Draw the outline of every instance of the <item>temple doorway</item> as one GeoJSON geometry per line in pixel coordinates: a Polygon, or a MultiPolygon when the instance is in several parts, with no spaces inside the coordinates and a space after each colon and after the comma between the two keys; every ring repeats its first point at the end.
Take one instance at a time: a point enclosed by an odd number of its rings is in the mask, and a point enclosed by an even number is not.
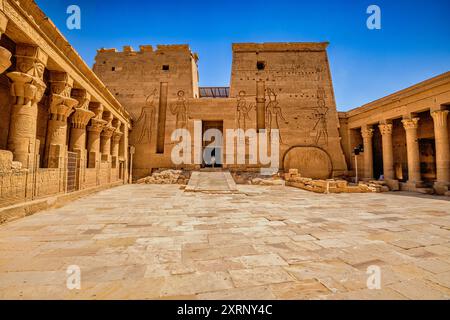
{"type": "Polygon", "coordinates": [[[221,168],[223,165],[223,121],[203,121],[202,124],[203,148],[203,168],[221,168]],[[214,133],[221,133],[221,137],[219,140],[214,133]]]}

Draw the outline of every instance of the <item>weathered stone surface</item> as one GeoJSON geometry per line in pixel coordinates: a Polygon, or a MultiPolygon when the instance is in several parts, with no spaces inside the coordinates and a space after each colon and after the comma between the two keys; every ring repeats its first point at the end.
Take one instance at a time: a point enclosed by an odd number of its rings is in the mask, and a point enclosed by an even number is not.
{"type": "MultiPolygon", "coordinates": [[[[337,115],[326,50],[328,43],[246,43],[233,45],[232,78],[228,94],[217,99],[207,95],[198,85],[198,55],[190,50],[189,45],[160,45],[154,50],[149,46],[142,46],[139,51],[129,51],[128,46],[122,53],[115,50],[98,50],[94,70],[127,108],[135,120],[135,126],[129,142],[136,147],[134,177],[143,178],[154,168],[174,168],[191,169],[201,167],[203,162],[187,163],[175,166],[170,157],[176,143],[163,143],[171,140],[172,133],[177,129],[187,129],[194,136],[194,121],[200,121],[203,128],[214,128],[225,133],[229,129],[267,129],[268,133],[279,129],[280,135],[279,167],[296,168],[306,176],[329,178],[333,170],[338,176],[347,170],[340,144],[337,115]],[[254,61],[256,53],[264,57],[264,61],[254,61]],[[296,147],[306,143],[311,147],[296,147]]],[[[244,163],[224,157],[232,152],[224,141],[219,148],[224,156],[223,165],[226,169],[241,171],[255,171],[264,166],[258,156],[245,152],[244,163]]],[[[199,151],[191,150],[191,155],[195,156],[199,151]]]]}
{"type": "Polygon", "coordinates": [[[186,193],[174,185],[140,185],[124,186],[102,192],[59,208],[0,226],[0,298],[129,299],[171,299],[175,298],[198,299],[275,299],[445,299],[449,297],[448,278],[450,259],[450,230],[438,226],[450,225],[448,215],[436,213],[450,210],[448,202],[433,198],[419,198],[395,194],[330,194],[325,204],[321,195],[293,188],[280,187],[238,186],[240,193],[222,194],[186,193]],[[71,265],[79,265],[82,273],[82,291],[71,292],[66,287],[66,268],[71,265]],[[381,268],[381,290],[367,290],[367,268],[374,265],[381,268]],[[441,210],[429,210],[437,206],[441,210]]]}
{"type": "MultiPolygon", "coordinates": [[[[0,207],[8,212],[1,212],[0,223],[23,216],[35,213],[66,194],[68,198],[77,191],[93,190],[127,181],[128,173],[128,132],[131,127],[130,116],[53,24],[33,1],[18,2],[0,1],[0,35],[2,39],[0,47],[0,70],[2,74],[0,86],[0,192],[0,207]],[[101,121],[101,114],[104,110],[116,124],[114,130],[123,134],[123,139],[117,142],[115,150],[109,149],[106,142],[101,149],[96,140],[91,138],[92,145],[86,146],[86,126],[94,114],[87,109],[92,98],[102,111],[95,114],[95,121],[101,121]],[[115,159],[111,161],[113,150],[115,159]]],[[[92,120],[90,128],[95,127],[97,136],[102,134],[103,126],[92,126],[92,120]]]]}
{"type": "Polygon", "coordinates": [[[152,176],[141,179],[136,182],[139,184],[176,184],[187,185],[188,181],[189,181],[190,173],[185,171],[177,170],[164,170],[162,171],[153,173],[152,176]]]}
{"type": "Polygon", "coordinates": [[[7,172],[12,170],[13,155],[12,152],[3,150],[0,150],[0,172],[7,172]]]}

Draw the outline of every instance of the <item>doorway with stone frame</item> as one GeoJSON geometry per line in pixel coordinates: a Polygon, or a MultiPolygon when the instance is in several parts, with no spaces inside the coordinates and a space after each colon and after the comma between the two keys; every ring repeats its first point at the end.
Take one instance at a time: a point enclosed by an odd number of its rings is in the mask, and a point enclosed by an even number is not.
{"type": "Polygon", "coordinates": [[[215,120],[213,121],[202,121],[202,138],[203,136],[202,149],[203,159],[202,168],[223,168],[223,120],[215,120]],[[217,130],[221,133],[222,137],[222,141],[217,141],[215,136],[209,141],[205,141],[205,133],[209,130],[217,130]]]}

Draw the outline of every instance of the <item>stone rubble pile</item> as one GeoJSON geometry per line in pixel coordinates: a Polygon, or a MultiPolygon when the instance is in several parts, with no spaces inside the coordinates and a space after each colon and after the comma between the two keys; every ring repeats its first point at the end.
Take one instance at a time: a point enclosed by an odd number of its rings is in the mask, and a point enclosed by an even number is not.
{"type": "Polygon", "coordinates": [[[254,185],[271,186],[285,186],[285,181],[279,175],[269,176],[262,176],[259,171],[257,172],[232,172],[233,179],[235,180],[236,184],[254,185]]]}
{"type": "Polygon", "coordinates": [[[151,176],[141,179],[136,182],[139,184],[174,184],[187,185],[188,181],[189,181],[190,175],[188,172],[180,170],[162,170],[164,171],[154,172],[151,176]]]}
{"type": "Polygon", "coordinates": [[[276,177],[273,177],[269,178],[256,178],[251,180],[251,184],[253,185],[272,186],[283,186],[285,185],[285,181],[276,177]]]}
{"type": "Polygon", "coordinates": [[[377,181],[361,182],[357,185],[350,185],[348,181],[331,179],[327,180],[313,180],[315,179],[301,177],[297,169],[292,169],[287,173],[285,174],[286,184],[288,186],[294,187],[318,193],[361,193],[382,192],[386,192],[390,190],[388,186],[383,181],[377,181]]]}

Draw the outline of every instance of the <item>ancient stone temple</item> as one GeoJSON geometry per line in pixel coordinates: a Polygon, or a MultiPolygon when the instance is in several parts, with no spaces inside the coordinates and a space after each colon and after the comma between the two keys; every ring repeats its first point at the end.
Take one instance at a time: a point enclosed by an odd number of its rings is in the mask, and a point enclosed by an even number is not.
{"type": "MultiPolygon", "coordinates": [[[[0,207],[22,202],[30,202],[34,204],[20,214],[28,214],[37,208],[45,208],[46,202],[38,200],[53,196],[53,202],[69,194],[74,196],[92,192],[97,189],[127,182],[128,162],[128,132],[130,128],[130,118],[128,113],[102,83],[33,1],[1,1],[0,2],[0,207]]],[[[2,219],[8,219],[8,212],[2,212],[2,219]]]]}
{"type": "MultiPolygon", "coordinates": [[[[245,131],[250,129],[270,131],[277,129],[280,133],[279,169],[299,168],[303,175],[315,178],[328,178],[345,174],[347,166],[340,142],[338,117],[326,49],[328,43],[276,43],[254,44],[233,44],[233,61],[230,88],[199,88],[199,79],[197,67],[198,57],[187,45],[158,46],[154,49],[150,46],[141,46],[138,52],[127,46],[121,53],[113,49],[98,50],[94,70],[122,104],[130,113],[134,121],[134,127],[129,143],[136,147],[134,163],[134,173],[136,178],[147,176],[156,168],[175,168],[171,156],[174,145],[170,135],[178,128],[187,128],[195,137],[196,123],[200,125],[200,130],[215,129],[224,132],[228,129],[241,129],[245,131]]],[[[252,159],[247,149],[246,163],[237,163],[235,158],[226,157],[235,146],[226,140],[231,138],[225,135],[224,139],[218,147],[223,168],[238,171],[254,170],[263,166],[258,159],[252,159]]],[[[208,164],[207,163],[183,164],[177,168],[198,169],[208,164]]],[[[196,150],[192,149],[193,157],[196,150]]]]}
{"type": "Polygon", "coordinates": [[[318,180],[326,187],[328,179],[338,178],[346,182],[381,180],[392,190],[402,190],[449,195],[450,175],[450,157],[448,116],[450,104],[450,71],[348,112],[337,112],[327,50],[328,43],[240,43],[232,45],[233,60],[229,87],[199,87],[198,56],[188,45],[142,45],[138,51],[126,45],[121,52],[115,49],[99,49],[92,70],[81,58],[56,27],[32,0],[0,0],[0,223],[14,216],[25,215],[61,201],[148,176],[158,169],[185,169],[190,171],[212,166],[234,173],[258,173],[269,166],[263,154],[276,156],[276,173],[298,172],[301,177],[318,180]],[[187,132],[192,139],[184,141],[184,161],[173,161],[181,142],[179,132],[187,132]],[[263,139],[265,135],[266,153],[255,141],[263,139]],[[219,133],[221,137],[209,136],[209,132],[219,133]],[[273,141],[280,143],[275,150],[273,141]]]}

